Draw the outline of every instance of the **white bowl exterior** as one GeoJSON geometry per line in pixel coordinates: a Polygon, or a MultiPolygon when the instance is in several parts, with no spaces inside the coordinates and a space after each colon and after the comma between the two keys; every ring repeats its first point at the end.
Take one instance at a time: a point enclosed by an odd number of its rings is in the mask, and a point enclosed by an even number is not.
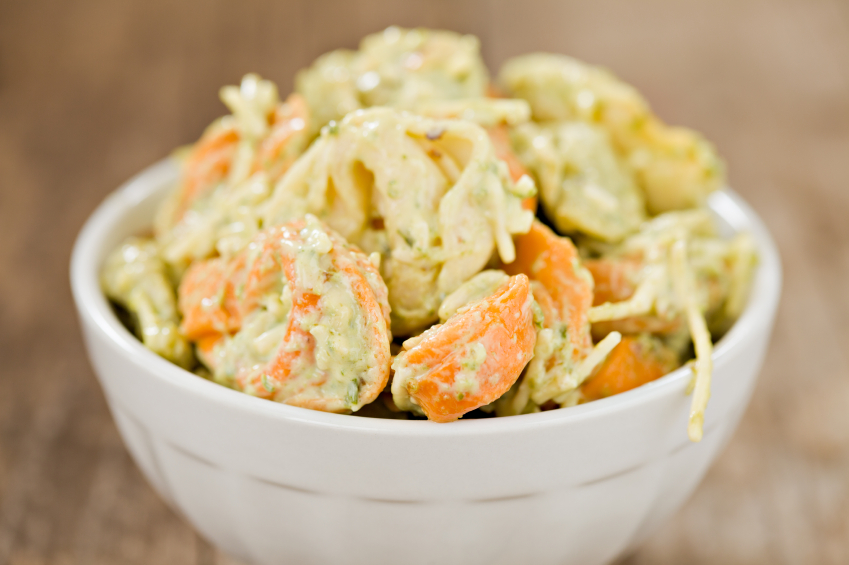
{"type": "Polygon", "coordinates": [[[717,347],[711,398],[702,443],[690,444],[685,433],[690,400],[684,393],[689,376],[684,369],[628,393],[572,408],[510,418],[462,421],[447,425],[428,422],[388,421],[320,413],[268,402],[220,387],[173,366],[142,347],[114,318],[96,282],[103,256],[124,237],[147,226],[157,202],[176,174],[173,166],[166,161],[145,171],[108,199],[91,218],[79,237],[72,262],[72,283],[89,354],[125,443],[153,487],[209,540],[240,559],[257,564],[298,563],[487,563],[607,563],[646,537],[685,502],[736,427],[748,403],[767,346],[780,291],[780,265],[773,243],[757,217],[732,193],[716,194],[711,206],[731,228],[751,230],[759,244],[761,263],[749,309],[717,347]]]}

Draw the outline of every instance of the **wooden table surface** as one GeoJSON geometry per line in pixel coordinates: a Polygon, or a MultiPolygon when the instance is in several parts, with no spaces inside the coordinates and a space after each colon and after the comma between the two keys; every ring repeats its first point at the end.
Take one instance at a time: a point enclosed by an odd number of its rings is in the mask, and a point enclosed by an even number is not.
{"type": "Polygon", "coordinates": [[[451,28],[478,34],[493,67],[512,54],[541,49],[568,53],[610,67],[640,88],[665,120],[702,129],[728,159],[731,182],[765,218],[781,248],[785,269],[783,300],[770,352],[751,405],[735,437],[684,509],[625,564],[849,563],[849,272],[849,4],[828,0],[673,0],[566,2],[560,0],[390,1],[243,2],[70,0],[64,2],[0,1],[0,407],[0,565],[87,564],[201,565],[230,563],[162,503],[140,474],[123,447],[84,352],[68,288],[67,272],[72,239],[96,204],[125,179],[178,145],[193,141],[207,123],[224,111],[216,96],[218,87],[254,70],[279,82],[282,93],[291,89],[293,72],[329,48],[354,45],[358,37],[392,23],[451,28]]]}

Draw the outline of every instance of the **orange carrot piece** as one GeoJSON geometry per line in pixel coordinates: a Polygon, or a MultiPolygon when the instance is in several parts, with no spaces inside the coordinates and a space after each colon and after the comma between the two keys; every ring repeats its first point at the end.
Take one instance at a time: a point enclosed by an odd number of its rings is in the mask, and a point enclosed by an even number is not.
{"type": "Polygon", "coordinates": [[[595,291],[593,305],[595,306],[609,302],[618,302],[630,298],[636,290],[636,286],[633,281],[634,277],[641,268],[640,261],[633,259],[588,259],[583,263],[593,276],[595,284],[595,291]]]}
{"type": "MultiPolygon", "coordinates": [[[[296,255],[305,242],[303,233],[308,224],[304,219],[261,231],[246,248],[229,261],[218,258],[197,263],[188,270],[179,288],[179,304],[184,317],[181,331],[196,342],[201,358],[209,358],[216,343],[224,334],[238,332],[246,316],[260,307],[262,299],[288,285],[292,304],[287,316],[284,336],[273,357],[262,365],[247,365],[236,370],[235,381],[238,387],[258,396],[317,410],[341,411],[351,407],[336,396],[324,397],[307,394],[305,389],[321,386],[328,377],[320,371],[316,372],[316,339],[310,332],[311,319],[320,317],[323,306],[322,296],[305,287],[297,270],[296,255]],[[290,386],[283,397],[275,390],[306,371],[313,371],[316,376],[294,390],[290,386]]],[[[366,404],[378,396],[388,380],[390,361],[389,309],[387,291],[376,268],[366,255],[348,244],[337,234],[322,225],[322,229],[333,245],[326,252],[332,262],[325,275],[344,278],[346,291],[351,292],[360,312],[365,318],[365,335],[356,335],[362,342],[362,348],[373,356],[369,369],[363,374],[357,393],[357,405],[366,404]]]]}
{"type": "Polygon", "coordinates": [[[525,275],[516,275],[490,297],[473,304],[448,320],[445,324],[435,326],[423,334],[422,339],[408,350],[401,352],[394,363],[396,385],[404,386],[408,394],[430,419],[439,422],[452,422],[471,410],[492,402],[504,394],[513,385],[532,356],[536,338],[533,322],[532,303],[529,280],[525,275]]]}
{"type": "Polygon", "coordinates": [[[582,385],[581,390],[584,399],[589,401],[607,397],[627,391],[657,379],[674,369],[677,364],[674,353],[659,344],[652,344],[633,336],[626,336],[612,351],[594,375],[582,385]]]}
{"type": "MultiPolygon", "coordinates": [[[[593,307],[609,302],[614,303],[629,299],[636,290],[635,277],[643,265],[637,258],[622,258],[620,259],[592,259],[584,261],[584,265],[592,274],[595,284],[593,307]]],[[[641,315],[615,320],[593,323],[592,334],[595,339],[600,339],[612,331],[617,331],[623,334],[633,334],[648,333],[665,335],[678,331],[682,326],[683,320],[679,318],[666,319],[653,315],[641,315]]]]}
{"type": "Polygon", "coordinates": [[[496,84],[490,82],[487,85],[485,95],[488,98],[507,98],[504,94],[496,84]]]}
{"type": "MultiPolygon", "coordinates": [[[[510,176],[513,182],[517,182],[524,175],[529,174],[527,170],[515,154],[511,145],[507,128],[505,125],[497,125],[487,129],[495,151],[496,157],[507,164],[510,176]]],[[[537,207],[537,197],[535,196],[523,200],[522,207],[527,210],[535,212],[537,207]]]]}
{"type": "Polygon", "coordinates": [[[191,207],[193,203],[226,177],[229,171],[230,165],[235,154],[239,138],[238,132],[232,127],[224,127],[204,134],[192,149],[184,165],[182,181],[176,219],[180,218],[191,207]]]}
{"type": "Polygon", "coordinates": [[[231,263],[219,258],[194,263],[186,272],[180,284],[178,295],[178,304],[183,317],[180,330],[189,339],[195,341],[211,334],[218,335],[236,331],[241,327],[241,307],[237,296],[239,288],[243,286],[247,274],[243,255],[239,255],[231,263]]]}
{"type": "Polygon", "coordinates": [[[511,179],[515,182],[519,180],[522,176],[528,174],[527,170],[524,166],[518,159],[513,151],[506,126],[502,125],[497,125],[486,129],[492,142],[495,152],[497,158],[503,161],[507,164],[511,179]]]}
{"type": "Polygon", "coordinates": [[[281,159],[288,145],[298,133],[306,131],[308,116],[308,111],[305,99],[295,92],[287,98],[286,102],[277,106],[272,117],[271,129],[267,137],[260,143],[255,160],[253,170],[268,170],[272,179],[280,177],[294,162],[297,155],[293,155],[289,158],[281,159]]]}
{"type": "Polygon", "coordinates": [[[543,285],[539,281],[533,280],[531,286],[533,296],[543,314],[543,326],[547,328],[552,328],[561,321],[560,313],[558,308],[550,294],[543,285]]]}
{"type": "Polygon", "coordinates": [[[215,346],[223,339],[223,334],[208,334],[200,338],[195,342],[196,352],[198,357],[205,366],[214,371],[214,363],[215,363],[213,355],[215,346]]]}
{"type": "Polygon", "coordinates": [[[591,276],[580,264],[577,250],[569,238],[558,236],[547,227],[538,221],[534,221],[530,231],[516,238],[516,261],[503,266],[504,270],[512,275],[523,273],[542,284],[548,292],[558,309],[561,318],[570,329],[570,336],[576,358],[581,358],[585,352],[592,348],[592,342],[589,331],[588,312],[593,302],[593,281],[591,276]]]}

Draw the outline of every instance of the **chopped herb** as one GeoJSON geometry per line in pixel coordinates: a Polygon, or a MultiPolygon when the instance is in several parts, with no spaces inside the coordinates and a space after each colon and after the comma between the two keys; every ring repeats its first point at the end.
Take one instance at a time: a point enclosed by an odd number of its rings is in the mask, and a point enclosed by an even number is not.
{"type": "Polygon", "coordinates": [[[348,382],[346,398],[344,399],[348,404],[352,406],[358,404],[359,388],[359,383],[358,378],[348,382]]]}
{"type": "Polygon", "coordinates": [[[415,245],[415,241],[411,235],[405,230],[403,230],[399,229],[398,232],[410,247],[414,247],[415,245]]]}
{"type": "Polygon", "coordinates": [[[537,331],[543,329],[544,323],[544,314],[541,308],[535,299],[531,304],[534,325],[537,331]]]}
{"type": "Polygon", "coordinates": [[[399,197],[400,193],[397,187],[397,179],[391,179],[388,184],[387,193],[389,197],[394,199],[399,197]]]}

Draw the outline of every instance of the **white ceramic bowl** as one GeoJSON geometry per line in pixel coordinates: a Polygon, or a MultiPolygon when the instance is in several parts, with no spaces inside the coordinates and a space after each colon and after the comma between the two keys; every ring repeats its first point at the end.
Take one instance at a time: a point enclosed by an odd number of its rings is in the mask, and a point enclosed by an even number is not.
{"type": "Polygon", "coordinates": [[[760,265],[749,306],[734,327],[715,348],[713,389],[702,443],[690,444],[685,433],[690,399],[684,392],[690,374],[684,368],[628,393],[571,408],[530,415],[439,424],[423,421],[381,420],[316,412],[266,401],[221,387],[178,368],[144,348],[118,321],[99,288],[98,272],[105,255],[127,236],[148,228],[155,208],[177,176],[175,165],[166,161],[149,168],[110,196],[92,215],[76,241],[71,268],[72,288],[91,360],[128,449],[155,489],[208,540],[239,559],[258,564],[352,563],[395,564],[607,563],[636,545],[660,525],[687,499],[735,428],[748,403],[768,342],[780,294],[781,268],[775,246],[759,218],[732,192],[715,193],[709,204],[728,230],[750,229],[758,244],[760,265]]]}

